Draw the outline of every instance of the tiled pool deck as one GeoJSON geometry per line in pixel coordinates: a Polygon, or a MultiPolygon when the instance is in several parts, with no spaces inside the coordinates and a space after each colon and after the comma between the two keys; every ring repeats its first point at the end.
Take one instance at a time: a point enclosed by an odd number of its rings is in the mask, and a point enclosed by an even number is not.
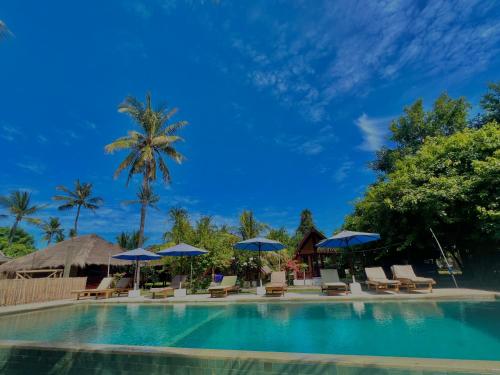
{"type": "MultiPolygon", "coordinates": [[[[29,373],[74,374],[88,373],[97,374],[206,374],[214,375],[241,374],[335,374],[339,375],[362,374],[399,374],[403,375],[418,374],[500,374],[500,361],[487,361],[453,360],[345,355],[327,355],[241,351],[110,345],[76,345],[13,341],[0,341],[0,373],[13,374],[25,374],[29,373]]],[[[105,304],[114,303],[220,303],[293,301],[298,302],[326,302],[412,300],[496,299],[499,293],[468,289],[437,289],[432,293],[417,293],[385,294],[363,293],[359,295],[337,296],[327,296],[289,292],[283,297],[262,297],[251,294],[232,295],[223,299],[200,295],[154,300],[148,297],[131,298],[127,297],[97,300],[92,299],[79,301],[69,300],[0,308],[0,315],[54,307],[77,303],[81,304],[92,303],[105,304]]]]}

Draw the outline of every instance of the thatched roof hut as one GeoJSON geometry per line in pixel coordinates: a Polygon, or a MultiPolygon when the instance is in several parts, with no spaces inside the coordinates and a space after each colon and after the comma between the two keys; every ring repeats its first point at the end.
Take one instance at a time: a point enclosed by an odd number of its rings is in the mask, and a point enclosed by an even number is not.
{"type": "Polygon", "coordinates": [[[6,256],[5,255],[1,250],[0,253],[0,265],[11,260],[11,258],[6,256]]]}
{"type": "Polygon", "coordinates": [[[13,273],[24,270],[66,268],[67,266],[71,267],[84,268],[91,265],[102,266],[108,266],[108,262],[111,266],[127,265],[131,263],[109,257],[124,251],[120,246],[108,242],[96,235],[92,234],[69,239],[55,244],[44,249],[32,253],[22,257],[11,260],[4,264],[0,265],[0,273],[13,273]]]}

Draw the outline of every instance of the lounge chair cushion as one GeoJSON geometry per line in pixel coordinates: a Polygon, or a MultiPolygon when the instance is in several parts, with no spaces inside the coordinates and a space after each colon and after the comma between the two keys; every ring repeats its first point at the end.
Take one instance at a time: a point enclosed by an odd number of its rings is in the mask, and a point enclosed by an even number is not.
{"type": "Polygon", "coordinates": [[[408,280],[415,283],[435,283],[434,279],[421,277],[416,276],[413,269],[411,265],[394,265],[391,267],[395,278],[397,279],[408,280]]]}

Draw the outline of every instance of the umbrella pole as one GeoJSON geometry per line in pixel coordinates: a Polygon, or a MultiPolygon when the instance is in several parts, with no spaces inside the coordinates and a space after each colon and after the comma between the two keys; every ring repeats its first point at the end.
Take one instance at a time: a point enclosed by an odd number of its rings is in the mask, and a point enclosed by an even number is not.
{"type": "Polygon", "coordinates": [[[192,294],[193,286],[192,288],[193,270],[193,263],[192,265],[193,261],[191,256],[190,271],[190,286],[191,292],[192,294]]]}
{"type": "Polygon", "coordinates": [[[134,290],[138,290],[138,276],[139,262],[137,258],[136,260],[135,275],[134,279],[135,277],[134,286],[134,290]]]}
{"type": "Polygon", "coordinates": [[[261,253],[261,245],[259,242],[259,254],[258,252],[259,258],[259,271],[258,269],[259,275],[259,282],[261,288],[262,286],[262,275],[261,277],[262,270],[261,253]]]}

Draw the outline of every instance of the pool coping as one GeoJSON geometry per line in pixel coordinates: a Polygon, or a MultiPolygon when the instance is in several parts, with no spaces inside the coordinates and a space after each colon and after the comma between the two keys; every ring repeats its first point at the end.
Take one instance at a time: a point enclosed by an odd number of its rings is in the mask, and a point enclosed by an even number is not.
{"type": "Polygon", "coordinates": [[[157,355],[171,357],[177,357],[204,360],[204,359],[229,361],[263,361],[271,364],[280,363],[295,363],[317,365],[356,366],[389,369],[409,369],[421,371],[440,372],[462,372],[479,371],[483,374],[500,374],[500,361],[426,358],[352,355],[298,353],[207,349],[180,348],[174,347],[136,346],[99,344],[84,344],[56,343],[10,340],[0,340],[0,350],[36,350],[97,353],[106,354],[120,354],[130,356],[153,356],[157,355]]]}

